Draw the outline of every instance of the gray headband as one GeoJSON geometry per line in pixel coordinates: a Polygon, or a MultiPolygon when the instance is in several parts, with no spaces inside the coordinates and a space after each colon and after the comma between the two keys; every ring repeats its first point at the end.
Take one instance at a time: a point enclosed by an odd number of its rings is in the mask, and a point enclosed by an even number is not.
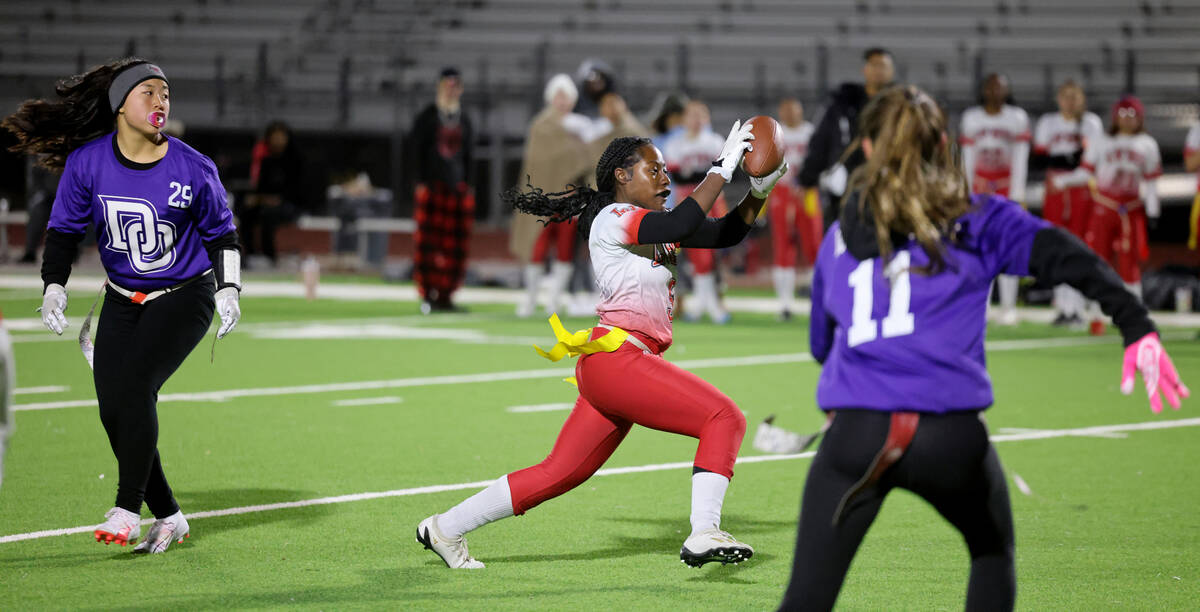
{"type": "Polygon", "coordinates": [[[128,94],[139,84],[144,81],[157,78],[167,82],[164,72],[157,65],[146,63],[132,66],[117,74],[108,90],[108,95],[111,109],[114,114],[122,105],[128,94]]]}

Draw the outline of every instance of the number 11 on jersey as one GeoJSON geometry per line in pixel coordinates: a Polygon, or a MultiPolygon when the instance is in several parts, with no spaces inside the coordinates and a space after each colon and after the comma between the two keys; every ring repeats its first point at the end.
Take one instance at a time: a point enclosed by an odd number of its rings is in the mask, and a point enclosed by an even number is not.
{"type": "Polygon", "coordinates": [[[877,321],[871,318],[874,300],[873,291],[874,259],[863,260],[848,277],[848,284],[853,289],[852,300],[852,323],[847,332],[847,345],[851,347],[877,339],[881,332],[883,339],[912,334],[916,325],[914,315],[910,312],[911,290],[909,270],[911,257],[909,251],[898,251],[887,266],[887,277],[892,278],[888,314],[883,318],[880,331],[877,321]]]}

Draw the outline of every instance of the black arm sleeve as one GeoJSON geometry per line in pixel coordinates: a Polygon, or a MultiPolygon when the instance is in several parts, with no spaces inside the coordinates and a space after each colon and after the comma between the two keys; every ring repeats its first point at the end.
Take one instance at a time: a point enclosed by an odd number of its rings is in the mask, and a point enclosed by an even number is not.
{"type": "Polygon", "coordinates": [[[44,288],[52,283],[65,286],[69,277],[73,263],[78,253],[78,246],[85,234],[71,234],[52,229],[47,231],[41,271],[44,288]]]}
{"type": "Polygon", "coordinates": [[[751,227],[744,222],[736,208],[719,219],[707,218],[693,234],[682,241],[680,246],[694,248],[726,248],[740,243],[748,233],[751,227]]]}
{"type": "Polygon", "coordinates": [[[806,156],[798,174],[799,185],[806,188],[816,187],[819,182],[820,174],[833,164],[830,152],[836,142],[840,142],[840,128],[838,122],[838,114],[832,105],[825,112],[819,124],[812,135],[809,143],[806,156]]]}
{"type": "Polygon", "coordinates": [[[231,250],[241,252],[241,245],[238,239],[238,229],[231,232],[227,232],[210,241],[204,240],[204,250],[209,252],[209,259],[212,264],[212,271],[216,272],[217,282],[217,289],[223,289],[227,287],[235,287],[241,290],[240,284],[224,282],[228,277],[223,269],[224,259],[221,255],[221,251],[231,250]]]}
{"type": "Polygon", "coordinates": [[[1051,169],[1062,170],[1073,170],[1079,166],[1081,161],[1081,156],[1078,152],[1070,155],[1061,155],[1047,156],[1047,167],[1051,169]]]}
{"type": "Polygon", "coordinates": [[[637,244],[658,244],[679,242],[692,235],[703,222],[705,218],[705,214],[696,201],[689,197],[669,211],[658,211],[647,213],[642,219],[638,228],[637,244]]]}
{"type": "Polygon", "coordinates": [[[1060,228],[1045,228],[1035,235],[1029,263],[1029,270],[1032,275],[1051,284],[1065,283],[1079,290],[1088,298],[1099,302],[1102,310],[1121,331],[1125,347],[1129,346],[1147,334],[1157,331],[1145,307],[1138,298],[1128,291],[1115,271],[1076,237],[1060,228]]]}

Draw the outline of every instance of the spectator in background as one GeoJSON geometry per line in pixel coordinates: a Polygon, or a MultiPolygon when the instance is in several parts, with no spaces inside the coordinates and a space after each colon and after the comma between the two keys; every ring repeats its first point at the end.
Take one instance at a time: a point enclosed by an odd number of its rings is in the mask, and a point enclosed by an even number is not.
{"type": "Polygon", "coordinates": [[[463,310],[452,303],[452,295],[463,280],[475,205],[471,175],[473,134],[470,123],[461,107],[463,87],[460,71],[448,66],[440,72],[435,100],[416,116],[411,131],[411,153],[416,225],[414,268],[414,278],[422,299],[421,311],[425,313],[463,310]]]}
{"type": "MultiPolygon", "coordinates": [[[[1025,111],[1013,105],[1008,78],[996,72],[986,76],[980,92],[980,105],[969,108],[963,113],[959,141],[962,152],[962,164],[972,194],[998,195],[1020,202],[1024,200],[1029,152],[1030,133],[1029,120],[1025,111]]],[[[1018,321],[1016,309],[1019,277],[1001,274],[997,278],[1000,306],[999,324],[1016,325],[1018,321]]]]}
{"type": "MultiPolygon", "coordinates": [[[[1033,142],[1034,166],[1046,169],[1042,217],[1053,225],[1065,228],[1080,239],[1084,238],[1092,206],[1089,187],[1083,184],[1061,189],[1054,188],[1054,179],[1075,170],[1080,164],[1086,147],[1103,137],[1103,126],[1100,117],[1086,110],[1086,100],[1082,87],[1072,79],[1059,86],[1056,98],[1059,111],[1040,116],[1035,129],[1033,142]]],[[[1066,284],[1060,284],[1054,288],[1054,305],[1058,313],[1052,324],[1058,326],[1082,326],[1086,300],[1080,292],[1066,284]]]]}
{"type": "Polygon", "coordinates": [[[843,153],[857,136],[859,113],[871,98],[892,82],[894,75],[893,55],[887,50],[876,46],[864,52],[862,74],[864,80],[862,84],[845,82],[833,93],[809,143],[809,152],[799,173],[799,185],[805,189],[822,187],[827,194],[822,218],[825,230],[839,216],[840,200],[844,192],[848,175],[864,161],[860,151],[856,150],[846,159],[842,160],[843,153]]]}
{"type": "Polygon", "coordinates": [[[774,265],[772,275],[780,306],[780,320],[789,320],[795,307],[794,303],[797,272],[796,265],[798,245],[803,254],[805,265],[802,272],[805,276],[805,285],[810,284],[813,265],[823,236],[823,226],[818,194],[815,188],[801,188],[797,181],[798,169],[803,166],[814,125],[804,120],[803,106],[796,98],[786,98],[779,103],[778,118],[783,132],[784,158],[790,168],[777,186],[767,204],[767,211],[771,234],[774,265]]]}
{"type": "Polygon", "coordinates": [[[616,83],[614,70],[606,63],[597,59],[590,58],[583,61],[577,71],[576,76],[582,94],[576,107],[576,112],[590,118],[596,118],[600,113],[600,106],[602,98],[608,93],[616,91],[616,83]]]}
{"type": "MultiPolygon", "coordinates": [[[[663,155],[672,180],[671,190],[679,202],[687,198],[705,177],[712,165],[712,161],[720,155],[724,140],[711,129],[709,108],[702,101],[692,99],[685,107],[683,119],[684,131],[669,141],[663,155]]],[[[714,273],[716,267],[715,250],[698,248],[688,250],[686,256],[692,267],[692,297],[684,311],[684,319],[696,322],[706,312],[714,323],[723,324],[729,321],[730,316],[721,304],[714,273]]],[[[711,217],[720,218],[727,212],[723,196],[718,196],[709,213],[711,217]]]]}
{"type": "Polygon", "coordinates": [[[238,205],[238,216],[245,243],[247,255],[261,254],[269,259],[273,267],[277,262],[275,235],[280,226],[293,222],[299,214],[304,196],[304,165],[303,160],[293,140],[290,127],[282,121],[272,121],[266,128],[262,139],[253,146],[250,170],[250,190],[238,205]]]}
{"type": "MultiPolygon", "coordinates": [[[[688,100],[687,96],[677,93],[668,93],[659,95],[652,107],[653,109],[648,117],[648,121],[652,134],[651,140],[655,147],[661,151],[665,150],[667,142],[683,131],[683,110],[688,100]]],[[[668,196],[664,209],[671,210],[678,201],[673,193],[668,196]]]]}
{"type": "MultiPolygon", "coordinates": [[[[578,99],[578,90],[569,75],[557,74],[548,81],[544,90],[545,107],[532,121],[529,128],[520,180],[527,181],[529,186],[549,192],[565,191],[570,184],[581,184],[593,166],[587,146],[582,136],[568,125],[588,121],[571,113],[578,99]]],[[[523,265],[523,274],[526,291],[525,299],[517,305],[517,316],[530,317],[536,308],[538,293],[543,277],[543,261],[552,244],[555,250],[555,259],[551,270],[552,286],[545,310],[552,313],[558,308],[558,299],[570,279],[573,266],[576,229],[573,222],[543,225],[542,219],[514,209],[509,245],[510,250],[523,265]]]]}
{"type": "MultiPolygon", "coordinates": [[[[1185,139],[1184,160],[1185,170],[1190,173],[1200,173],[1200,122],[1190,128],[1185,139]]],[[[1198,236],[1200,229],[1200,184],[1198,184],[1197,193],[1194,199],[1190,217],[1190,227],[1188,243],[1188,247],[1193,250],[1197,250],[1198,236]]]]}
{"type": "Polygon", "coordinates": [[[36,263],[38,253],[50,216],[51,208],[56,196],[60,173],[45,168],[37,164],[33,157],[27,158],[30,191],[27,200],[27,215],[25,248],[19,263],[36,263]]]}
{"type": "MultiPolygon", "coordinates": [[[[1112,106],[1109,133],[1086,149],[1082,163],[1075,172],[1055,178],[1056,188],[1063,189],[1093,180],[1092,193],[1093,207],[1085,237],[1086,243],[1105,261],[1112,263],[1129,290],[1141,299],[1141,264],[1148,259],[1147,218],[1157,219],[1161,210],[1157,190],[1157,179],[1162,173],[1160,152],[1156,141],[1144,130],[1144,107],[1137,97],[1128,94],[1112,106]]],[[[1091,332],[1099,335],[1104,329],[1098,305],[1092,304],[1091,332]]]]}

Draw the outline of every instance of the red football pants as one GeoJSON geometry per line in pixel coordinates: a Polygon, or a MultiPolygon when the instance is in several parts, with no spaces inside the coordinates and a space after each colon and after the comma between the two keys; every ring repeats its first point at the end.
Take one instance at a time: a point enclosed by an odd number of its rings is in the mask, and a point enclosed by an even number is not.
{"type": "Polygon", "coordinates": [[[823,237],[823,223],[818,193],[815,189],[807,191],[792,185],[777,185],[772,191],[768,205],[768,218],[771,231],[774,266],[791,268],[796,266],[798,250],[802,252],[807,265],[811,266],[815,263],[820,244],[823,237]],[[806,196],[813,199],[809,202],[805,201],[806,196]]]}
{"type": "Polygon", "coordinates": [[[1141,277],[1140,264],[1148,259],[1149,254],[1146,225],[1146,213],[1140,206],[1123,214],[1112,208],[1095,203],[1084,241],[1104,260],[1113,264],[1120,277],[1127,283],[1139,282],[1141,277]]]}
{"type": "MultiPolygon", "coordinates": [[[[715,249],[693,248],[687,250],[686,257],[693,267],[693,274],[707,274],[712,273],[715,267],[715,249]]],[[[686,198],[697,188],[698,184],[678,185],[675,189],[677,196],[677,201],[681,202],[686,198]]],[[[718,218],[726,214],[723,195],[718,197],[708,215],[709,217],[718,218]]]]}
{"type": "Polygon", "coordinates": [[[554,244],[556,261],[560,262],[569,263],[573,262],[577,231],[576,221],[573,217],[570,221],[548,224],[542,229],[534,246],[531,262],[539,263],[544,260],[551,245],[554,244]]]}
{"type": "Polygon", "coordinates": [[[1093,206],[1089,185],[1079,185],[1060,190],[1054,188],[1051,178],[1054,174],[1048,174],[1045,184],[1045,193],[1043,205],[1043,218],[1047,221],[1056,226],[1065,228],[1073,234],[1083,239],[1085,237],[1093,206]]]}
{"type": "Polygon", "coordinates": [[[745,418],[734,402],[711,384],[655,355],[646,353],[627,342],[616,351],[582,356],[575,368],[580,394],[550,453],[540,464],[508,474],[514,513],[520,515],[547,500],[567,492],[585,481],[609,458],[635,423],[649,428],[699,438],[699,444],[694,460],[694,467],[730,477],[746,428],[745,418]]]}

